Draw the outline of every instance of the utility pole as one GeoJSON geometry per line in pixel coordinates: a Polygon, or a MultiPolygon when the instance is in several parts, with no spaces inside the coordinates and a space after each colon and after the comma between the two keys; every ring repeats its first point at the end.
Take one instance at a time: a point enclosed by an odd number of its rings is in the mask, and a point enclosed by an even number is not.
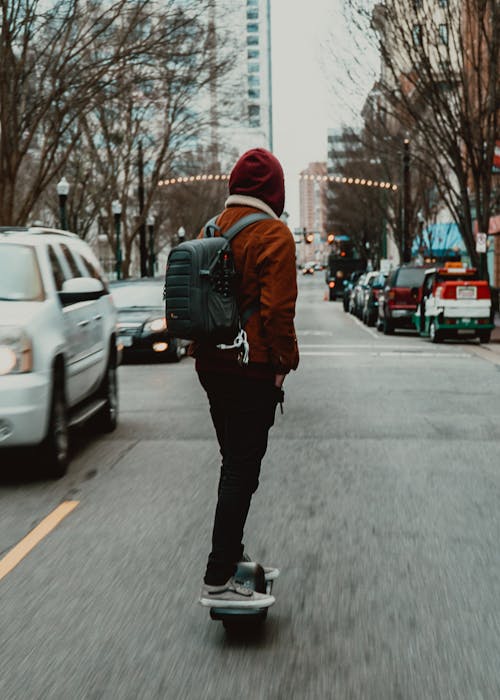
{"type": "Polygon", "coordinates": [[[140,244],[140,276],[145,278],[148,274],[147,256],[146,235],[146,223],[144,219],[144,165],[143,158],[142,141],[139,139],[138,148],[138,197],[140,224],[139,232],[140,244]]]}
{"type": "Polygon", "coordinates": [[[406,137],[404,141],[403,158],[403,216],[402,237],[403,235],[402,245],[403,263],[409,263],[411,256],[410,233],[410,219],[411,199],[410,158],[410,141],[406,137]]]}

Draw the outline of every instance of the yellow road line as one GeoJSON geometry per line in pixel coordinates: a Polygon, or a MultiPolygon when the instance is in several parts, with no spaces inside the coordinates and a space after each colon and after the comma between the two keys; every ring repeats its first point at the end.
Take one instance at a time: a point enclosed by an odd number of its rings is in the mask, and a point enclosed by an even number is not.
{"type": "Polygon", "coordinates": [[[36,527],[0,560],[0,580],[2,579],[19,564],[22,559],[43,539],[70,513],[74,510],[80,501],[65,501],[40,522],[36,527]]]}

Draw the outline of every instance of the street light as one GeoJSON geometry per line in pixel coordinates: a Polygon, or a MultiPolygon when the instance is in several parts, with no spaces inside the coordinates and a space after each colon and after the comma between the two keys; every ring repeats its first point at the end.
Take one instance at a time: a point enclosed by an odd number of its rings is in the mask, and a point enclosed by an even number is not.
{"type": "Polygon", "coordinates": [[[155,261],[154,246],[154,224],[155,220],[153,214],[150,214],[147,219],[148,232],[149,242],[149,273],[151,277],[154,277],[154,265],[155,261]]]}
{"type": "Polygon", "coordinates": [[[67,230],[66,204],[70,186],[69,183],[64,176],[63,176],[56,186],[59,199],[59,211],[60,225],[62,230],[67,230]]]}
{"type": "Polygon", "coordinates": [[[403,144],[403,211],[402,232],[403,238],[402,243],[403,263],[409,263],[411,258],[410,245],[410,215],[411,197],[410,190],[411,186],[410,175],[410,140],[405,137],[403,144]]]}
{"type": "Polygon", "coordinates": [[[178,235],[179,242],[182,243],[185,237],[186,233],[186,231],[184,227],[182,226],[180,226],[177,233],[178,235]]]}
{"type": "Polygon", "coordinates": [[[112,203],[112,210],[114,217],[115,234],[116,246],[116,277],[118,280],[121,279],[121,266],[122,258],[120,237],[120,233],[121,215],[122,209],[121,204],[119,200],[115,199],[112,203]]]}

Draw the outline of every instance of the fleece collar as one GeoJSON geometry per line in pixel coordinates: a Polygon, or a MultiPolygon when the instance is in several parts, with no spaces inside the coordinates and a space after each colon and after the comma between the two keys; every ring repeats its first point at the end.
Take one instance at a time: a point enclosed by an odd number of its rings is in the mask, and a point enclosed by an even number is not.
{"type": "Polygon", "coordinates": [[[225,203],[225,207],[234,206],[247,206],[256,208],[268,214],[273,218],[279,220],[279,218],[269,205],[257,198],[245,195],[235,194],[231,194],[227,199],[225,203]]]}

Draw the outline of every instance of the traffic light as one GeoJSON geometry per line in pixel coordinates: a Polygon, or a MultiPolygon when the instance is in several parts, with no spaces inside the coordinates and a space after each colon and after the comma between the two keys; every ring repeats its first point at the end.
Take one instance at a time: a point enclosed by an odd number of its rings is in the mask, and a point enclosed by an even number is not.
{"type": "Polygon", "coordinates": [[[305,237],[305,240],[306,244],[312,244],[314,241],[314,234],[312,233],[306,233],[304,237],[305,237]]]}
{"type": "Polygon", "coordinates": [[[335,240],[335,236],[333,233],[329,233],[331,234],[328,234],[327,239],[328,244],[332,245],[335,240]]]}

